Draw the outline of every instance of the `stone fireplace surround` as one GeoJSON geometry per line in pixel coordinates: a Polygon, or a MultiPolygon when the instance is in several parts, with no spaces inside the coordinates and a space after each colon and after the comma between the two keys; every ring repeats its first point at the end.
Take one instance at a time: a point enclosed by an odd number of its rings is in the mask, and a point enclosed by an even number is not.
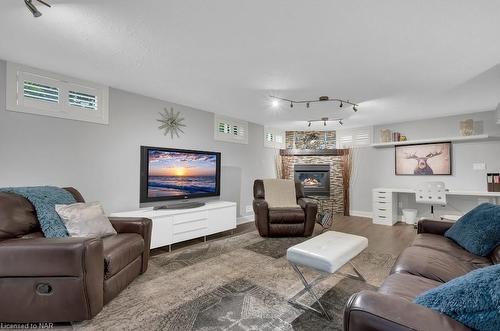
{"type": "Polygon", "coordinates": [[[286,149],[280,150],[282,170],[282,177],[288,179],[294,179],[294,169],[295,165],[302,165],[309,164],[330,166],[330,197],[321,197],[320,206],[322,210],[328,210],[337,213],[348,215],[349,210],[349,206],[344,206],[344,194],[349,195],[348,189],[344,188],[343,179],[343,156],[349,150],[341,149],[336,149],[336,131],[287,131],[285,137],[286,149]]]}
{"type": "Polygon", "coordinates": [[[344,191],[342,175],[342,150],[330,150],[317,150],[316,152],[311,150],[281,150],[280,152],[283,168],[283,178],[290,179],[294,179],[294,166],[297,164],[302,165],[306,164],[325,165],[330,165],[330,197],[321,199],[321,209],[326,210],[333,211],[333,213],[344,213],[344,207],[343,203],[344,191]],[[302,154],[317,154],[315,155],[300,155],[302,154]],[[334,155],[325,155],[329,152],[334,155]]]}

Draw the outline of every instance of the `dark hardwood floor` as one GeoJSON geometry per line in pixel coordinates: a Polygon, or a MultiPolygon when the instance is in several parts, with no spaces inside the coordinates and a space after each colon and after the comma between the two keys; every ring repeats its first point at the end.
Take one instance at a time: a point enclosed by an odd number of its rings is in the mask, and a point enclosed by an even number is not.
{"type": "MultiPolygon", "coordinates": [[[[373,224],[370,218],[336,215],[331,230],[359,235],[368,238],[369,242],[369,250],[394,255],[398,255],[403,249],[409,246],[415,237],[416,231],[413,226],[399,223],[393,226],[389,226],[373,224]]],[[[208,236],[206,241],[215,240],[256,230],[254,222],[250,222],[239,225],[232,231],[228,231],[208,236]]],[[[198,244],[204,242],[203,238],[194,239],[172,245],[172,251],[198,244]]],[[[153,249],[151,253],[153,255],[164,253],[168,251],[168,247],[153,249]]],[[[314,235],[319,234],[322,230],[321,226],[316,225],[314,235]]]]}

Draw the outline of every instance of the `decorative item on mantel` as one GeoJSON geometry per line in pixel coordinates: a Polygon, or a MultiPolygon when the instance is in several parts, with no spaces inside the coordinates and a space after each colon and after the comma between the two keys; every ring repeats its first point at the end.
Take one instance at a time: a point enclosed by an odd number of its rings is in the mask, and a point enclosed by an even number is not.
{"type": "Polygon", "coordinates": [[[164,130],[165,137],[169,132],[172,140],[174,137],[174,133],[178,137],[180,136],[179,132],[184,134],[184,131],[180,128],[187,126],[181,122],[183,122],[185,118],[180,117],[180,112],[173,113],[175,112],[172,106],[170,113],[166,107],[163,112],[158,113],[163,117],[157,121],[163,124],[157,128],[161,129],[159,130],[164,130]]]}
{"type": "Polygon", "coordinates": [[[336,131],[287,131],[286,134],[286,149],[307,149],[311,150],[326,149],[330,149],[335,148],[336,142],[336,131]]]}
{"type": "Polygon", "coordinates": [[[460,135],[463,136],[470,136],[474,134],[474,123],[473,119],[465,119],[467,120],[460,121],[460,126],[459,124],[460,130],[460,135]]]}

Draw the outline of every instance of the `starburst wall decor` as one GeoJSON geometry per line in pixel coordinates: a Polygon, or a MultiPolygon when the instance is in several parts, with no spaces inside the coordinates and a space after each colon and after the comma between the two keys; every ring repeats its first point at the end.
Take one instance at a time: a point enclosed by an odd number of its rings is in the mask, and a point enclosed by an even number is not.
{"type": "Polygon", "coordinates": [[[179,133],[185,133],[181,128],[187,126],[181,122],[184,122],[184,118],[180,116],[180,112],[174,113],[174,109],[172,107],[169,112],[166,107],[163,112],[158,113],[163,117],[157,121],[163,124],[157,128],[161,129],[159,130],[164,130],[165,137],[169,132],[172,140],[174,137],[174,133],[177,137],[181,137],[179,133]]]}

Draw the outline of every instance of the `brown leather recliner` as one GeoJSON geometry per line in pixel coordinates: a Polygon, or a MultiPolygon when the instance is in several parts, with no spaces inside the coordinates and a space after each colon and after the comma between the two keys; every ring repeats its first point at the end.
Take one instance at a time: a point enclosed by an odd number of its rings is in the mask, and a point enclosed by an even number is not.
{"type": "MultiPolygon", "coordinates": [[[[111,300],[140,274],[145,272],[148,266],[152,221],[144,218],[109,218],[118,234],[101,239],[95,238],[45,238],[41,232],[34,208],[26,198],[10,193],[0,193],[0,322],[18,323],[37,322],[67,322],[91,319],[102,310],[103,306],[111,300]]],[[[75,198],[77,202],[85,202],[79,192],[72,188],[66,188],[75,198]]]]}
{"type": "Polygon", "coordinates": [[[255,223],[259,233],[263,237],[272,237],[311,236],[313,232],[318,208],[317,204],[312,200],[305,198],[302,183],[296,181],[295,184],[297,203],[301,208],[282,208],[270,209],[265,199],[265,193],[263,181],[259,179],[254,181],[253,193],[254,195],[253,207],[255,215],[255,223]]]}
{"type": "Polygon", "coordinates": [[[489,257],[482,257],[470,253],[448,238],[444,237],[446,230],[451,227],[453,223],[429,220],[423,220],[418,223],[417,236],[412,245],[403,251],[394,265],[390,276],[386,279],[377,292],[363,291],[355,294],[349,299],[344,312],[344,331],[383,331],[390,330],[395,331],[428,330],[444,331],[448,330],[465,331],[470,329],[461,323],[447,316],[436,311],[414,303],[415,297],[424,292],[478,268],[500,263],[500,245],[495,249],[489,257]]]}

